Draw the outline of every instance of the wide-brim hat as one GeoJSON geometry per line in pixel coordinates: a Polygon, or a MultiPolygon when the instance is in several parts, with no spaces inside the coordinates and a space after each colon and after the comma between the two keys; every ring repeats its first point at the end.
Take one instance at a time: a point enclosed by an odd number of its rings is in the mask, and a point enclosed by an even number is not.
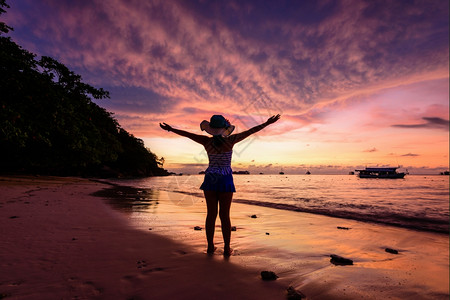
{"type": "Polygon", "coordinates": [[[201,130],[213,135],[229,136],[234,130],[236,126],[229,124],[231,123],[227,120],[221,115],[213,115],[210,120],[209,123],[207,120],[203,120],[200,125],[201,130]]]}

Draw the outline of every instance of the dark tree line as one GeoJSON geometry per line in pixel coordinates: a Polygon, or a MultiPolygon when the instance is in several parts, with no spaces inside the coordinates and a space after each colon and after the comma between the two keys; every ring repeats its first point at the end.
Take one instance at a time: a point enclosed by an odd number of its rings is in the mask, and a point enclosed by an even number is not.
{"type": "MultiPolygon", "coordinates": [[[[111,113],[92,102],[92,98],[97,99],[109,98],[109,93],[101,88],[97,89],[81,81],[81,77],[56,60],[45,56],[39,59],[32,53],[19,46],[9,37],[5,36],[12,28],[0,21],[0,172],[19,172],[64,175],[109,176],[138,176],[167,175],[167,171],[162,168],[163,160],[144,147],[143,141],[136,138],[121,127],[111,113]]],[[[9,7],[4,0],[0,0],[0,14],[5,13],[4,9],[9,7]]]]}

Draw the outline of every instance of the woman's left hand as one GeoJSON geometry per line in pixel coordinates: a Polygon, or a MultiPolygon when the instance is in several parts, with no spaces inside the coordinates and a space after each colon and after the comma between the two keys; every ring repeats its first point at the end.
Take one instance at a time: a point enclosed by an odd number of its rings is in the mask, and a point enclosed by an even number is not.
{"type": "Polygon", "coordinates": [[[171,131],[173,131],[173,128],[169,125],[165,123],[160,124],[162,123],[159,124],[161,128],[170,132],[171,131]]]}
{"type": "Polygon", "coordinates": [[[269,125],[274,123],[280,119],[281,115],[280,114],[276,114],[278,115],[275,115],[269,118],[269,119],[265,122],[269,125]]]}

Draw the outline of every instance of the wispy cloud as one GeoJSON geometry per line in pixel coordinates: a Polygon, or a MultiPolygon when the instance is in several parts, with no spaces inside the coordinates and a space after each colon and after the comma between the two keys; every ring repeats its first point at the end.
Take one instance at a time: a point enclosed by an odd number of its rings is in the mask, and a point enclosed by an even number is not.
{"type": "MultiPolygon", "coordinates": [[[[222,2],[184,1],[124,1],[120,0],[79,2],[65,0],[33,1],[17,0],[14,5],[28,7],[22,11],[11,9],[9,23],[18,28],[16,37],[21,40],[21,27],[33,28],[33,40],[40,44],[40,53],[55,56],[81,71],[89,81],[101,86],[139,88],[147,103],[141,105],[155,108],[158,113],[164,98],[164,111],[175,110],[188,103],[198,106],[217,106],[226,103],[222,109],[226,112],[234,112],[247,107],[254,115],[260,107],[249,106],[254,100],[265,96],[265,102],[274,104],[288,114],[305,111],[316,103],[333,99],[371,86],[399,80],[405,77],[422,76],[423,72],[444,74],[448,73],[448,39],[446,30],[448,5],[446,1],[417,4],[406,2],[354,1],[338,2],[320,1],[310,2],[226,1],[222,2]]],[[[130,105],[121,96],[111,106],[119,110],[121,102],[125,111],[130,105]]]]}
{"type": "Polygon", "coordinates": [[[445,120],[441,118],[435,117],[423,117],[422,119],[427,122],[423,123],[415,124],[398,124],[392,125],[392,127],[405,128],[419,128],[436,129],[449,130],[449,120],[445,120]]]}
{"type": "Polygon", "coordinates": [[[410,153],[406,153],[408,154],[404,154],[400,156],[407,157],[416,157],[421,155],[418,154],[410,153]]]}
{"type": "Polygon", "coordinates": [[[78,1],[64,0],[14,0],[4,17],[6,23],[16,28],[10,35],[20,44],[38,54],[55,57],[83,76],[84,81],[111,91],[111,99],[98,101],[100,105],[113,112],[122,126],[137,136],[154,143],[161,153],[170,153],[176,142],[175,135],[168,135],[158,127],[158,122],[166,122],[178,128],[199,132],[199,123],[213,114],[224,114],[240,131],[264,121],[272,114],[282,113],[282,120],[257,135],[265,136],[254,143],[256,150],[250,159],[261,159],[260,143],[277,140],[277,158],[266,158],[264,164],[274,161],[274,169],[279,168],[278,160],[289,159],[293,162],[305,158],[304,145],[308,144],[308,152],[315,152],[309,158],[317,164],[334,164],[333,159],[367,161],[384,160],[388,152],[406,153],[402,160],[411,159],[416,164],[442,164],[442,156],[448,161],[448,76],[449,72],[448,1],[362,1],[356,0],[334,1],[259,1],[107,0],[78,1]],[[426,144],[417,142],[427,139],[437,150],[425,151],[426,144]],[[409,129],[412,134],[398,134],[409,129]],[[315,155],[322,155],[318,163],[315,155]]]}

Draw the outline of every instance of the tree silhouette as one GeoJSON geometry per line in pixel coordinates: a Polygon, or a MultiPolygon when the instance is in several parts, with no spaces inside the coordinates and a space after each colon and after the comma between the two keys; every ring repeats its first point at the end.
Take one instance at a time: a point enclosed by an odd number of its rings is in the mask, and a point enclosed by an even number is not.
{"type": "MultiPolygon", "coordinates": [[[[96,104],[91,100],[109,98],[109,93],[101,88],[97,89],[83,82],[81,76],[71,71],[63,64],[52,58],[44,56],[38,60],[35,55],[19,46],[9,37],[3,36],[13,29],[2,22],[0,26],[0,144],[0,172],[32,172],[62,175],[144,176],[168,174],[162,167],[162,161],[154,154],[144,147],[143,141],[134,137],[121,127],[112,114],[96,104]]],[[[0,0],[0,14],[5,12],[4,8],[9,7],[4,0],[0,0]]]]}

